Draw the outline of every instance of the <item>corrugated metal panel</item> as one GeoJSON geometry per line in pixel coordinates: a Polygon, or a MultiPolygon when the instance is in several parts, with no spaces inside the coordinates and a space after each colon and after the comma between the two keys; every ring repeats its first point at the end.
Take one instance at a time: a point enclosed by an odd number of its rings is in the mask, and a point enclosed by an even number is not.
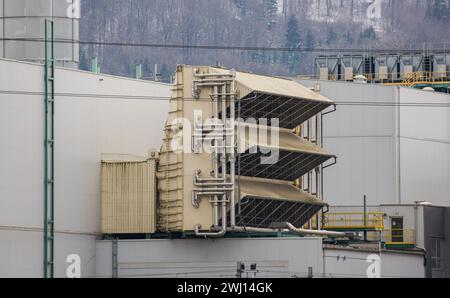
{"type": "Polygon", "coordinates": [[[177,67],[176,80],[177,84],[173,90],[172,98],[170,103],[171,107],[168,119],[166,123],[164,140],[160,152],[157,174],[158,188],[159,197],[157,215],[157,229],[163,231],[180,231],[183,229],[184,217],[183,211],[184,205],[183,185],[184,169],[184,155],[174,150],[172,146],[172,142],[177,139],[179,131],[174,129],[170,124],[175,119],[179,119],[184,117],[183,86],[183,77],[182,68],[177,67]]]}
{"type": "Polygon", "coordinates": [[[237,225],[242,226],[248,226],[264,228],[268,228],[272,223],[281,222],[289,222],[295,226],[302,226],[315,214],[326,205],[315,196],[305,192],[294,186],[292,182],[271,180],[246,177],[240,177],[240,195],[241,201],[236,207],[236,214],[239,214],[237,221],[237,225]]]}
{"type": "Polygon", "coordinates": [[[344,72],[344,79],[347,81],[352,81],[353,79],[354,74],[353,71],[353,67],[345,67],[344,72]]]}
{"type": "Polygon", "coordinates": [[[267,148],[279,149],[281,151],[290,151],[309,154],[322,155],[333,157],[334,155],[328,152],[323,148],[316,145],[294,134],[291,130],[285,129],[279,129],[275,127],[266,127],[261,125],[257,126],[253,126],[246,124],[245,127],[241,124],[241,132],[239,136],[241,144],[246,146],[244,152],[255,146],[267,148]],[[272,139],[272,133],[278,137],[278,140],[272,139]],[[260,136],[262,131],[262,137],[260,136]]]}
{"type": "Polygon", "coordinates": [[[447,74],[447,68],[446,70],[447,65],[445,64],[438,64],[437,67],[437,69],[435,73],[435,77],[438,78],[442,78],[442,79],[446,78],[447,74]]]}
{"type": "MultiPolygon", "coordinates": [[[[55,37],[56,41],[65,41],[61,43],[56,42],[55,47],[55,52],[57,64],[66,67],[77,68],[79,61],[79,45],[77,42],[79,39],[79,20],[77,14],[70,18],[66,12],[72,7],[78,7],[79,2],[74,0],[1,0],[0,18],[1,28],[0,38],[37,39],[44,39],[44,21],[48,18],[54,18],[55,26],[55,37]]],[[[42,63],[45,57],[44,52],[44,46],[43,42],[19,40],[20,41],[8,40],[1,43],[0,57],[42,63]]]]}
{"type": "Polygon", "coordinates": [[[326,205],[321,201],[317,197],[303,191],[297,187],[294,186],[292,182],[275,180],[253,178],[249,177],[240,177],[240,188],[241,198],[249,197],[271,199],[276,200],[300,202],[311,204],[326,205]]]}
{"type": "Polygon", "coordinates": [[[268,130],[263,126],[257,126],[247,125],[246,129],[241,129],[242,133],[239,134],[240,142],[240,167],[236,164],[236,171],[240,171],[243,176],[248,176],[271,179],[288,180],[292,181],[299,178],[323,163],[335,156],[322,148],[296,135],[289,130],[272,128],[273,131],[268,130]],[[278,140],[273,138],[278,136],[278,140]]]}
{"type": "MultiPolygon", "coordinates": [[[[242,72],[236,72],[236,79],[241,98],[253,92],[258,92],[267,94],[271,94],[294,98],[307,99],[313,101],[317,101],[332,104],[332,101],[321,95],[308,89],[296,82],[288,79],[272,77],[242,72]]],[[[212,68],[219,73],[229,73],[229,70],[217,68],[212,68]]]]}
{"type": "Polygon", "coordinates": [[[155,159],[142,162],[102,162],[102,191],[101,195],[102,199],[102,233],[107,234],[132,234],[153,233],[155,228],[156,176],[155,177],[156,164],[155,159]]]}
{"type": "Polygon", "coordinates": [[[329,71],[327,67],[321,67],[319,71],[319,79],[322,80],[328,80],[329,78],[329,71]]]}
{"type": "Polygon", "coordinates": [[[388,73],[388,67],[386,66],[380,66],[379,69],[379,79],[382,80],[387,80],[389,76],[388,73]]]}

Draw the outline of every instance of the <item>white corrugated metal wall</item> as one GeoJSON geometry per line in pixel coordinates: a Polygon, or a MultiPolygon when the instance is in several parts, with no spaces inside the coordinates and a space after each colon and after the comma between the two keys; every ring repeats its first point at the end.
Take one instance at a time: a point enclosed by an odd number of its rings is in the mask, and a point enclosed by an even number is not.
{"type": "MultiPolygon", "coordinates": [[[[256,277],[262,278],[289,277],[296,277],[303,278],[308,277],[308,271],[311,266],[314,278],[331,277],[352,277],[363,278],[367,277],[367,270],[371,264],[366,260],[373,255],[379,255],[377,251],[371,252],[367,251],[323,248],[321,238],[244,238],[240,239],[222,239],[160,240],[145,240],[119,241],[117,245],[117,263],[113,266],[113,241],[98,241],[96,262],[97,272],[97,277],[113,277],[113,267],[117,268],[117,277],[135,277],[200,278],[225,277],[232,278],[236,276],[238,262],[243,262],[248,270],[251,264],[257,264],[256,277]]],[[[381,256],[380,271],[382,277],[425,277],[424,258],[422,254],[383,252],[381,256]]]]}
{"type": "MultiPolygon", "coordinates": [[[[82,262],[82,275],[87,276],[95,275],[95,234],[100,232],[100,162],[102,153],[130,154],[145,156],[149,148],[159,148],[163,134],[162,130],[168,110],[168,100],[155,100],[155,97],[170,97],[170,85],[95,74],[73,70],[57,69],[56,76],[56,126],[56,235],[56,276],[65,276],[67,254],[80,254],[82,262]],[[114,95],[131,95],[135,98],[123,98],[114,95]]],[[[42,235],[43,219],[43,151],[44,99],[43,90],[44,84],[43,67],[33,64],[4,60],[0,60],[0,270],[0,276],[42,277],[43,257],[43,239],[42,235]]]]}
{"type": "Polygon", "coordinates": [[[401,189],[402,203],[408,204],[417,201],[427,201],[439,206],[450,206],[450,106],[450,95],[433,92],[432,93],[415,89],[400,88],[401,103],[405,104],[420,105],[418,106],[406,106],[402,107],[400,118],[401,128],[400,132],[401,138],[400,148],[401,152],[401,189]],[[442,103],[448,106],[442,108],[442,103]]]}
{"type": "Polygon", "coordinates": [[[338,103],[337,111],[324,117],[324,146],[338,156],[338,164],[325,170],[324,183],[324,198],[331,205],[362,205],[364,193],[369,205],[392,204],[410,204],[416,201],[428,201],[436,205],[450,206],[450,132],[450,107],[439,107],[441,103],[450,104],[450,96],[439,93],[432,93],[419,90],[371,84],[358,84],[342,82],[303,80],[299,81],[306,86],[313,87],[316,82],[320,84],[321,93],[338,103]],[[407,106],[408,102],[421,105],[415,107],[407,106]],[[438,107],[423,106],[423,104],[436,104],[438,107]]]}

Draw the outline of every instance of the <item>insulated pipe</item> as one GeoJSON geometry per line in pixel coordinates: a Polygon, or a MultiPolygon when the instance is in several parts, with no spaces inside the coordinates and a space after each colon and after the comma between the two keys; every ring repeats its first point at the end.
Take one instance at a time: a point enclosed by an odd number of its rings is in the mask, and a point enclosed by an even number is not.
{"type": "MultiPolygon", "coordinates": [[[[221,168],[222,176],[226,181],[227,169],[227,163],[226,165],[227,159],[227,154],[225,146],[227,146],[226,141],[227,140],[226,136],[223,136],[222,140],[222,144],[221,144],[224,148],[222,149],[221,156],[222,167],[221,168]]],[[[225,192],[224,193],[222,199],[222,225],[226,232],[227,226],[227,220],[226,222],[227,214],[227,206],[226,202],[227,200],[227,196],[225,192]]],[[[226,96],[221,96],[222,110],[222,122],[225,126],[223,128],[223,133],[226,134],[225,130],[227,126],[226,100],[226,96]]],[[[221,93],[227,92],[226,87],[226,85],[221,88],[221,93]]],[[[234,190],[234,186],[230,187],[232,192],[234,190]]]]}
{"type": "Polygon", "coordinates": [[[287,227],[287,228],[290,232],[299,234],[303,235],[307,235],[324,236],[334,238],[353,238],[354,234],[350,233],[338,232],[322,230],[318,231],[319,230],[309,230],[296,228],[295,226],[290,223],[286,223],[287,227]]]}
{"type": "MultiPolygon", "coordinates": [[[[205,138],[217,141],[217,138],[222,138],[222,142],[220,145],[215,142],[214,147],[214,178],[207,179],[199,177],[200,171],[195,171],[194,185],[201,187],[201,189],[193,189],[193,202],[198,204],[198,197],[202,195],[214,195],[214,218],[215,226],[218,227],[218,200],[217,196],[222,194],[222,229],[218,232],[214,232],[200,233],[200,225],[195,225],[195,234],[199,237],[222,237],[226,234],[227,228],[227,192],[231,192],[231,198],[232,204],[230,209],[232,226],[235,226],[235,214],[234,210],[235,198],[234,176],[235,158],[235,148],[234,144],[235,130],[234,126],[235,110],[234,103],[235,105],[235,87],[234,83],[235,73],[225,76],[231,79],[208,79],[198,83],[194,80],[193,89],[193,94],[198,96],[200,91],[198,87],[207,86],[214,86],[214,92],[213,98],[214,102],[213,110],[216,121],[218,120],[219,98],[218,88],[221,87],[220,98],[222,106],[222,125],[209,125],[216,130],[219,126],[224,134],[220,135],[214,134],[211,136],[206,135],[205,138]],[[226,183],[227,167],[227,148],[232,147],[230,162],[231,183],[226,183]],[[227,122],[227,96],[230,97],[230,115],[232,127],[228,127],[227,122]],[[221,169],[221,178],[219,178],[218,168],[219,158],[222,164],[221,169]],[[232,140],[232,146],[228,146],[227,141],[230,136],[232,140]],[[230,93],[227,93],[228,82],[231,82],[230,93]],[[223,150],[219,154],[219,148],[223,150]]],[[[207,78],[214,76],[224,78],[222,74],[217,75],[211,74],[203,75],[195,74],[196,77],[207,78]]],[[[202,133],[205,126],[202,125],[202,133]]]]}
{"type": "Polygon", "coordinates": [[[225,79],[221,78],[204,78],[200,80],[195,80],[192,82],[202,84],[209,83],[222,84],[226,82],[230,82],[234,79],[230,78],[225,79]]]}
{"type": "Polygon", "coordinates": [[[232,74],[226,74],[210,73],[208,74],[194,74],[194,77],[202,78],[209,77],[231,77],[234,75],[232,74]]]}
{"type": "Polygon", "coordinates": [[[213,238],[219,238],[224,237],[227,231],[226,226],[223,225],[221,230],[218,232],[208,232],[204,233],[199,231],[199,230],[201,227],[200,225],[196,225],[195,228],[195,234],[197,237],[201,237],[208,238],[208,237],[213,238]]]}
{"type": "Polygon", "coordinates": [[[195,189],[192,191],[200,193],[205,192],[228,192],[232,191],[233,188],[211,188],[205,189],[201,188],[203,189],[195,189]]]}
{"type": "Polygon", "coordinates": [[[194,98],[198,99],[201,91],[199,87],[216,87],[219,85],[224,85],[225,83],[222,84],[218,83],[199,83],[193,82],[192,87],[192,94],[194,98]]]}
{"type": "MultiPolygon", "coordinates": [[[[213,105],[214,120],[215,124],[217,124],[218,116],[218,88],[216,85],[213,89],[214,94],[213,105]]],[[[219,210],[218,199],[218,195],[217,193],[214,197],[214,219],[213,217],[215,227],[219,226],[219,210]]],[[[218,174],[218,165],[219,159],[218,155],[217,150],[214,150],[213,162],[214,164],[214,181],[219,181],[218,174]]],[[[222,183],[227,181],[225,179],[221,179],[222,183]]],[[[217,128],[217,126],[213,126],[214,128],[214,132],[217,128]]],[[[197,173],[196,176],[198,176],[197,173]]],[[[222,126],[224,125],[223,123],[222,126]]],[[[215,142],[214,143],[216,146],[215,142]]],[[[225,231],[226,233],[226,228],[225,231]]]]}
{"type": "Polygon", "coordinates": [[[225,136],[232,136],[234,135],[230,130],[230,132],[223,134],[202,134],[196,133],[192,135],[195,137],[200,137],[204,139],[216,139],[225,136]]]}
{"type": "MultiPolygon", "coordinates": [[[[206,192],[193,192],[192,197],[192,204],[195,208],[199,208],[199,201],[200,203],[199,197],[202,196],[206,196],[215,195],[215,196],[219,195],[223,195],[223,192],[208,192],[204,191],[206,192]]],[[[215,201],[218,202],[218,200],[215,201]]],[[[218,217],[218,214],[217,215],[218,217]]]]}
{"type": "Polygon", "coordinates": [[[233,184],[231,183],[224,183],[216,182],[206,183],[202,183],[196,182],[194,179],[194,185],[197,186],[204,188],[205,187],[222,187],[233,186],[233,184]]]}
{"type": "Polygon", "coordinates": [[[222,178],[200,178],[199,174],[202,172],[198,170],[195,173],[195,180],[198,182],[213,182],[218,181],[216,182],[221,182],[225,183],[224,179],[222,178]]]}
{"type": "Polygon", "coordinates": [[[244,232],[267,233],[272,233],[276,231],[285,232],[289,232],[301,235],[309,235],[325,237],[336,238],[352,238],[355,236],[351,233],[336,232],[321,230],[322,231],[302,229],[295,228],[291,223],[287,223],[287,229],[256,228],[252,227],[239,227],[229,228],[228,231],[233,232],[244,232]]]}
{"type": "MultiPolygon", "coordinates": [[[[235,106],[235,80],[233,79],[231,83],[230,90],[230,126],[232,130],[233,128],[233,133],[231,141],[234,148],[231,150],[230,163],[230,174],[231,184],[233,185],[233,189],[230,195],[230,224],[232,228],[236,225],[235,222],[235,187],[234,189],[235,181],[235,164],[236,160],[235,153],[236,150],[235,145],[235,106]]],[[[232,75],[234,79],[235,73],[232,69],[232,75]]]]}

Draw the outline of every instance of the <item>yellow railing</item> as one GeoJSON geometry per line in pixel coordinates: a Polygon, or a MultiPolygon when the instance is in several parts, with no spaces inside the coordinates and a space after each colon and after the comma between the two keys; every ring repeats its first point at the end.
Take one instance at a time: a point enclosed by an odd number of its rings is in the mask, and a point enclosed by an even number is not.
{"type": "MultiPolygon", "coordinates": [[[[409,87],[418,83],[440,83],[448,83],[450,79],[450,71],[445,70],[436,70],[431,72],[423,71],[408,72],[399,74],[395,73],[363,73],[362,75],[367,78],[368,83],[374,82],[376,81],[388,85],[394,85],[405,86],[409,87]]],[[[298,78],[301,79],[321,79],[320,75],[315,74],[311,75],[299,75],[298,78]]],[[[327,77],[329,81],[339,81],[338,75],[329,73],[327,77]]],[[[340,76],[342,81],[345,76],[342,73],[340,76]]],[[[358,73],[354,73],[354,76],[358,75],[358,73]]]]}
{"type": "Polygon", "coordinates": [[[415,236],[415,230],[409,229],[387,229],[382,231],[382,241],[388,245],[413,245],[416,243],[415,236]]]}
{"type": "Polygon", "coordinates": [[[388,245],[415,245],[416,243],[415,234],[415,230],[411,229],[384,229],[386,230],[374,231],[369,231],[367,236],[369,241],[380,241],[388,245]]]}
{"type": "Polygon", "coordinates": [[[328,213],[324,214],[323,219],[323,229],[352,229],[354,230],[359,229],[371,229],[380,230],[384,229],[384,213],[380,212],[366,212],[366,219],[363,212],[343,212],[341,213],[328,213]]]}

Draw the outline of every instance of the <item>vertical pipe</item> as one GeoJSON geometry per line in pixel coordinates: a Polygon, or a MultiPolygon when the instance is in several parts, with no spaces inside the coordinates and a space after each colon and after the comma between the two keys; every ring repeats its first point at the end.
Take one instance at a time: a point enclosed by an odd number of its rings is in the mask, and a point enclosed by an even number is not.
{"type": "Polygon", "coordinates": [[[98,59],[97,57],[93,57],[91,61],[91,72],[96,73],[98,73],[98,59]]]}
{"type": "Polygon", "coordinates": [[[48,222],[47,224],[48,216],[48,125],[47,121],[48,115],[48,46],[48,22],[46,18],[44,31],[45,37],[45,50],[44,48],[45,56],[45,68],[44,72],[45,84],[44,93],[45,91],[44,102],[44,111],[45,115],[44,124],[44,265],[43,272],[44,278],[48,278],[48,247],[47,243],[48,237],[48,222]]]}
{"type": "MultiPolygon", "coordinates": [[[[227,135],[226,137],[227,129],[227,124],[226,126],[227,121],[226,96],[223,94],[226,93],[226,85],[225,85],[221,87],[220,94],[221,92],[222,115],[223,132],[222,141],[222,150],[221,154],[222,170],[222,177],[226,182],[227,168],[226,143],[227,135]]],[[[222,198],[222,224],[225,229],[226,229],[227,225],[226,216],[227,218],[226,206],[227,196],[225,191],[222,198]]]]}
{"type": "Polygon", "coordinates": [[[51,140],[52,138],[51,147],[51,219],[50,217],[51,225],[51,230],[50,234],[51,240],[51,270],[50,275],[53,279],[54,275],[54,239],[55,237],[54,232],[55,204],[55,183],[54,185],[55,177],[55,139],[55,82],[55,54],[54,31],[54,22],[52,19],[51,24],[51,70],[52,74],[51,87],[51,108],[52,112],[51,119],[51,140]]]}
{"type": "Polygon", "coordinates": [[[118,238],[113,238],[112,243],[112,278],[118,278],[118,238]]]}
{"type": "Polygon", "coordinates": [[[233,146],[231,153],[230,160],[230,172],[231,182],[233,189],[230,195],[230,224],[232,228],[235,227],[235,198],[235,149],[234,147],[235,143],[235,94],[234,96],[235,91],[235,87],[234,72],[233,74],[233,81],[231,82],[230,89],[229,94],[230,92],[230,127],[232,130],[231,144],[229,144],[233,146]]]}
{"type": "Polygon", "coordinates": [[[137,66],[136,64],[136,73],[135,78],[139,80],[143,79],[142,78],[142,64],[138,64],[137,66]]]}
{"type": "Polygon", "coordinates": [[[363,202],[364,206],[364,241],[368,242],[367,241],[367,202],[366,198],[367,198],[365,194],[364,196],[363,202]]]}
{"type": "MultiPolygon", "coordinates": [[[[217,182],[218,176],[218,168],[219,158],[217,150],[218,150],[217,137],[214,141],[214,154],[213,158],[214,168],[214,177],[217,182]]],[[[214,93],[213,97],[214,103],[213,102],[214,123],[217,124],[218,122],[218,87],[214,85],[213,91],[214,93]]],[[[216,194],[214,197],[214,226],[217,227],[219,226],[219,218],[218,197],[216,194]]],[[[214,126],[214,134],[218,133],[216,132],[217,128],[218,127],[214,126]]]]}
{"type": "Polygon", "coordinates": [[[313,278],[313,267],[308,267],[308,278],[313,278]]]}
{"type": "MultiPolygon", "coordinates": [[[[320,171],[321,175],[320,175],[321,199],[323,200],[325,196],[324,195],[324,168],[322,163],[320,166],[320,171]]],[[[325,146],[324,145],[324,137],[323,126],[324,128],[323,121],[323,113],[320,113],[320,137],[321,147],[325,146]]]]}
{"type": "MultiPolygon", "coordinates": [[[[238,152],[238,162],[237,160],[238,166],[238,191],[239,211],[239,216],[241,212],[241,192],[240,188],[241,182],[241,156],[240,152],[238,152]]],[[[240,130],[241,110],[241,100],[238,100],[238,127],[237,134],[238,132],[237,141],[237,146],[238,150],[240,150],[241,146],[240,141],[240,130]]]]}

